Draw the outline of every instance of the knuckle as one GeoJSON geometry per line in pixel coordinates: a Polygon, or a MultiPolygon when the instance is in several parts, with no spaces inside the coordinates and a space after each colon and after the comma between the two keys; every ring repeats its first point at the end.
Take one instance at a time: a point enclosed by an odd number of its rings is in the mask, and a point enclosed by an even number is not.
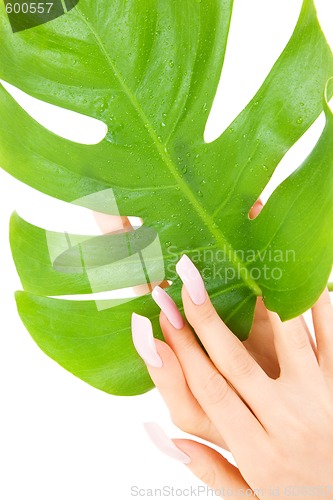
{"type": "Polygon", "coordinates": [[[209,404],[216,405],[214,404],[226,403],[228,400],[230,392],[229,387],[222,375],[215,371],[208,379],[203,386],[202,393],[203,399],[209,404]]]}
{"type": "Polygon", "coordinates": [[[206,468],[203,470],[198,474],[198,478],[204,483],[213,489],[216,489],[217,483],[217,477],[215,469],[212,467],[208,468],[206,468]]]}
{"type": "Polygon", "coordinates": [[[229,360],[228,364],[230,365],[230,369],[235,376],[240,377],[248,377],[254,373],[255,367],[255,363],[252,357],[251,357],[243,346],[236,345],[231,351],[229,355],[229,360]]]}
{"type": "Polygon", "coordinates": [[[171,414],[171,419],[173,424],[177,427],[184,432],[191,434],[192,434],[196,433],[197,423],[198,422],[192,418],[194,417],[187,417],[183,415],[180,415],[176,413],[177,414],[171,414]]]}
{"type": "Polygon", "coordinates": [[[171,416],[172,423],[182,431],[189,434],[195,435],[200,437],[201,433],[201,428],[202,426],[199,420],[193,418],[192,416],[186,417],[171,416]]]}
{"type": "Polygon", "coordinates": [[[185,432],[188,432],[184,429],[186,429],[188,421],[182,417],[181,417],[177,414],[170,413],[172,414],[170,415],[172,423],[181,430],[185,432]]]}
{"type": "Polygon", "coordinates": [[[180,344],[181,347],[184,351],[189,352],[196,348],[198,344],[196,339],[194,335],[191,333],[185,334],[184,332],[184,335],[179,336],[177,340],[180,344]]]}
{"type": "Polygon", "coordinates": [[[287,333],[286,333],[288,337],[288,341],[291,346],[299,351],[304,351],[304,352],[308,351],[310,345],[308,336],[301,323],[297,321],[290,323],[287,333]]]}

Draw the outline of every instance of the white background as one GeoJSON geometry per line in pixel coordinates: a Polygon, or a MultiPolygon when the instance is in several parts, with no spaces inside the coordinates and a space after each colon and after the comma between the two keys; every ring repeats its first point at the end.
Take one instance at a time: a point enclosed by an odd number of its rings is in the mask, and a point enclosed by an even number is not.
{"type": "MultiPolygon", "coordinates": [[[[146,488],[160,488],[167,485],[182,489],[200,484],[184,466],[161,454],[147,438],[142,426],[144,421],[158,421],[173,438],[185,435],[171,425],[167,411],[156,390],[142,396],[128,398],[111,396],[90,387],[64,370],[42,353],[32,340],[18,318],[13,295],[14,291],[21,288],[11,257],[8,241],[8,223],[11,213],[16,210],[29,221],[46,228],[82,232],[97,231],[91,216],[85,213],[80,222],[76,212],[68,219],[66,204],[55,202],[18,182],[0,169],[0,306],[1,310],[0,361],[0,459],[1,467],[0,498],[4,500],[112,500],[126,500],[131,498],[130,485],[146,488]]],[[[209,141],[219,135],[253,95],[286,43],[296,22],[301,4],[301,0],[235,0],[235,8],[226,62],[217,97],[206,131],[206,137],[209,141]]],[[[43,123],[60,134],[73,139],[79,137],[84,142],[97,142],[105,130],[89,122],[75,125],[76,135],[72,136],[75,121],[70,117],[63,118],[62,114],[55,115],[37,102],[24,98],[22,102],[43,123]]],[[[323,126],[322,116],[315,125],[284,159],[264,195],[264,200],[276,185],[302,161],[312,148],[323,126]]],[[[324,30],[333,48],[333,6],[331,0],[317,0],[318,13],[324,30]]],[[[212,498],[203,493],[199,498],[212,498]]],[[[187,498],[186,493],[177,498],[187,498]]]]}

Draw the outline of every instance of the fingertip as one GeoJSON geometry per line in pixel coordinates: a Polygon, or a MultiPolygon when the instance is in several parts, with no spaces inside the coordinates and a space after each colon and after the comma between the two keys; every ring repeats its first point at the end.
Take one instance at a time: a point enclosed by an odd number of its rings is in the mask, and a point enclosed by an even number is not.
{"type": "Polygon", "coordinates": [[[132,315],[131,327],[132,333],[132,340],[135,348],[140,357],[144,360],[144,362],[152,367],[157,368],[161,368],[163,364],[162,360],[157,352],[155,340],[153,334],[153,330],[151,321],[147,317],[134,313],[132,315]]]}
{"type": "Polygon", "coordinates": [[[193,305],[193,301],[192,301],[187,289],[185,285],[183,284],[181,291],[181,295],[183,304],[184,305],[184,309],[185,311],[188,306],[192,306],[193,305]]]}
{"type": "Polygon", "coordinates": [[[162,360],[163,364],[163,368],[169,369],[173,362],[175,357],[174,353],[169,345],[161,340],[155,338],[154,340],[157,353],[162,360]]]}
{"type": "Polygon", "coordinates": [[[196,331],[203,326],[207,327],[215,325],[216,327],[222,325],[224,329],[228,329],[228,328],[218,314],[206,291],[206,299],[203,304],[199,306],[194,304],[186,287],[184,286],[182,290],[182,298],[184,307],[184,311],[187,319],[190,324],[196,331]]]}
{"type": "Polygon", "coordinates": [[[172,349],[175,343],[182,335],[186,331],[188,327],[188,323],[184,321],[184,325],[181,329],[177,329],[171,324],[166,315],[162,310],[160,313],[159,320],[160,326],[165,340],[168,346],[172,349]]]}
{"type": "Polygon", "coordinates": [[[164,313],[167,319],[175,329],[179,330],[184,327],[184,321],[182,315],[178,309],[177,305],[167,292],[163,289],[157,286],[153,290],[152,297],[155,302],[161,309],[164,313]]]}
{"type": "Polygon", "coordinates": [[[205,289],[205,299],[202,304],[199,305],[194,303],[190,294],[186,286],[184,285],[183,285],[181,293],[183,305],[184,305],[184,311],[186,315],[189,311],[193,311],[195,315],[196,314],[201,314],[202,309],[213,307],[210,298],[208,294],[205,289]]]}
{"type": "Polygon", "coordinates": [[[185,253],[181,258],[176,265],[176,270],[178,274],[186,288],[190,298],[194,304],[198,306],[203,305],[207,298],[207,293],[204,282],[201,275],[199,271],[189,257],[185,253]]]}
{"type": "Polygon", "coordinates": [[[165,313],[161,310],[159,316],[159,320],[160,326],[162,330],[163,334],[167,331],[170,331],[175,330],[175,329],[168,319],[165,313]]]}
{"type": "Polygon", "coordinates": [[[191,462],[193,462],[193,460],[201,451],[200,447],[200,443],[197,442],[193,440],[188,439],[174,438],[176,439],[172,439],[172,440],[177,447],[190,457],[191,457],[191,462]]]}
{"type": "Polygon", "coordinates": [[[157,448],[163,453],[176,460],[181,462],[186,465],[187,465],[191,462],[191,458],[176,445],[174,441],[169,438],[165,432],[157,423],[153,422],[144,423],[144,427],[148,435],[157,448]]]}
{"type": "Polygon", "coordinates": [[[249,214],[250,219],[254,219],[258,216],[261,211],[263,207],[263,204],[261,200],[260,199],[255,202],[250,211],[249,214]]]}
{"type": "Polygon", "coordinates": [[[172,439],[174,445],[186,455],[190,458],[190,462],[187,464],[189,469],[201,480],[214,490],[219,490],[226,487],[235,489],[236,496],[239,496],[245,487],[248,491],[250,488],[241,475],[239,469],[233,465],[222,455],[214,449],[202,443],[187,439],[172,439]]]}

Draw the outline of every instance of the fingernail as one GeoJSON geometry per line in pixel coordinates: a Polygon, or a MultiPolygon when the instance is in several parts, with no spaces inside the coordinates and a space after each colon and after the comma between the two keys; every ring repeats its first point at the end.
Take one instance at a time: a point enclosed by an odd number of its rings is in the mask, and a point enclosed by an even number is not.
{"type": "Polygon", "coordinates": [[[163,366],[163,362],[157,352],[154,339],[151,321],[146,317],[133,313],[132,316],[132,337],[134,345],[138,353],[143,360],[149,365],[153,367],[160,368],[163,366]]]}
{"type": "Polygon", "coordinates": [[[156,303],[161,309],[167,317],[170,323],[177,329],[182,329],[184,325],[183,319],[177,307],[177,306],[173,300],[163,289],[157,286],[153,289],[152,296],[156,303]]]}
{"type": "Polygon", "coordinates": [[[205,302],[207,295],[204,283],[202,278],[199,272],[187,255],[183,255],[176,265],[176,270],[181,279],[185,286],[193,302],[197,305],[201,305],[205,302]]]}
{"type": "Polygon", "coordinates": [[[170,439],[159,425],[153,422],[144,423],[144,427],[148,435],[152,441],[160,451],[173,458],[185,464],[189,464],[191,461],[190,457],[178,448],[171,439],[170,439]]]}

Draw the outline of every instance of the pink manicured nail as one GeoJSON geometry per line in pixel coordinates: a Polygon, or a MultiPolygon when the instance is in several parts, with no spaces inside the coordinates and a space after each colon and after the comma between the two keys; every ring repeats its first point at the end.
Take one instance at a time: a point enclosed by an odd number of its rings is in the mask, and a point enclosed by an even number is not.
{"type": "Polygon", "coordinates": [[[178,448],[174,443],[165,433],[161,427],[155,423],[152,422],[144,424],[145,429],[150,438],[159,450],[169,456],[185,464],[189,464],[191,461],[190,457],[178,448]]]}
{"type": "Polygon", "coordinates": [[[183,255],[176,265],[176,270],[181,279],[185,286],[193,302],[197,305],[201,305],[205,302],[207,295],[204,283],[202,278],[199,272],[187,255],[183,255]]]}
{"type": "Polygon", "coordinates": [[[138,353],[145,362],[149,365],[153,367],[160,368],[163,366],[163,362],[157,352],[154,340],[152,325],[149,319],[143,316],[133,313],[132,316],[132,337],[134,345],[138,353]]]}
{"type": "Polygon", "coordinates": [[[153,289],[152,296],[156,303],[161,309],[167,317],[170,323],[177,329],[182,329],[184,325],[183,319],[177,307],[177,306],[173,300],[163,289],[157,286],[153,289]]]}

